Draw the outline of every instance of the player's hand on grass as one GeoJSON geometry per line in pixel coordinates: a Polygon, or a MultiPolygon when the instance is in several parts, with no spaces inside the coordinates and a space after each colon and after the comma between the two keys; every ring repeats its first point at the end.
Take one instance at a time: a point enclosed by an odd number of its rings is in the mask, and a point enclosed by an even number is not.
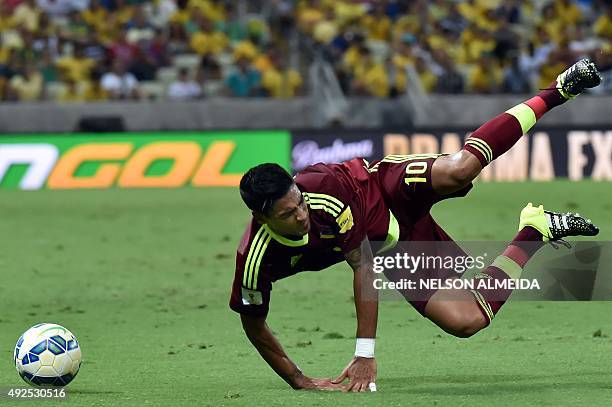
{"type": "Polygon", "coordinates": [[[310,378],[311,383],[313,387],[310,389],[316,390],[339,391],[343,389],[343,386],[340,384],[333,383],[330,378],[310,378]]]}
{"type": "Polygon", "coordinates": [[[311,378],[303,375],[297,379],[297,388],[305,390],[317,390],[336,391],[343,390],[343,384],[333,383],[330,378],[311,378]]]}
{"type": "Polygon", "coordinates": [[[341,384],[347,378],[349,379],[349,383],[344,387],[344,391],[361,392],[367,391],[370,387],[370,383],[375,383],[377,370],[377,366],[375,358],[371,358],[355,357],[337,378],[331,382],[335,384],[341,384]]]}

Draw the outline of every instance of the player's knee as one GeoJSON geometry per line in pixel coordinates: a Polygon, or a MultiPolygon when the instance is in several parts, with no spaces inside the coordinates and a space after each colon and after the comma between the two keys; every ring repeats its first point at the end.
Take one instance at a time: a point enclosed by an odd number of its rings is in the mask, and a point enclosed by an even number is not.
{"type": "Polygon", "coordinates": [[[462,188],[470,184],[478,175],[481,169],[478,165],[471,160],[467,159],[460,159],[454,161],[449,175],[458,188],[462,188]]]}
{"type": "Polygon", "coordinates": [[[463,312],[461,313],[456,313],[452,316],[447,332],[454,336],[462,338],[469,338],[487,326],[487,322],[481,312],[463,312]]]}

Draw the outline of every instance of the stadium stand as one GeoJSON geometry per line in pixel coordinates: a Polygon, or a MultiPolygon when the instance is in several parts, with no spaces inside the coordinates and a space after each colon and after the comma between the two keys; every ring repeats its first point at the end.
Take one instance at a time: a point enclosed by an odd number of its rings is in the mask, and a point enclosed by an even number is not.
{"type": "MultiPolygon", "coordinates": [[[[153,99],[172,98],[170,90],[184,67],[184,80],[194,84],[202,90],[188,100],[220,96],[290,98],[308,93],[308,68],[317,57],[332,66],[344,95],[383,98],[395,97],[406,92],[407,67],[412,67],[426,92],[447,93],[524,93],[547,86],[561,69],[580,57],[589,56],[596,62],[606,78],[612,73],[612,4],[602,0],[510,0],[427,1],[419,0],[348,1],[310,0],[227,1],[216,0],[5,0],[0,3],[0,101],[54,100],[61,102],[82,102],[115,99],[153,99]]],[[[608,82],[596,91],[610,93],[612,89],[608,82]]]]}

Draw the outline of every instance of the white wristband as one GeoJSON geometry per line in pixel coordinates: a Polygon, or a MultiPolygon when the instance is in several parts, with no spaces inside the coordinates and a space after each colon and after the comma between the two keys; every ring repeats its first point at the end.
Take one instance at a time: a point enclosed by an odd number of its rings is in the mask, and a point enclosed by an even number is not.
{"type": "Polygon", "coordinates": [[[374,358],[375,342],[375,338],[357,338],[356,341],[355,356],[357,357],[370,358],[374,358]]]}

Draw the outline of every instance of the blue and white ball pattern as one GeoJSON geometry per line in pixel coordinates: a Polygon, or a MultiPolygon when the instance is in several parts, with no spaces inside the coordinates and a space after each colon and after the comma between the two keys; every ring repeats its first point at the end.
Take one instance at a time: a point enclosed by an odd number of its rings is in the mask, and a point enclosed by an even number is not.
{"type": "Polygon", "coordinates": [[[36,386],[59,387],[65,386],[71,382],[78,372],[81,364],[81,349],[75,336],[65,328],[57,324],[43,323],[34,326],[26,331],[17,342],[14,353],[14,363],[19,374],[28,384],[36,386]]]}

